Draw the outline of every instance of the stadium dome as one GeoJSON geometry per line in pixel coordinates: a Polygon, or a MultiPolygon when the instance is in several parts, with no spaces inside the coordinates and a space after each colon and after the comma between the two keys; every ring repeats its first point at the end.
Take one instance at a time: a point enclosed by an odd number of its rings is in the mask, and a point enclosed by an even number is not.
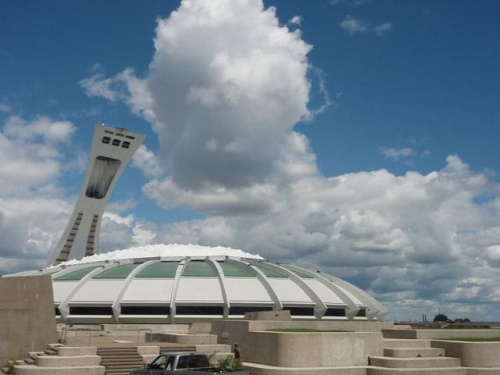
{"type": "Polygon", "coordinates": [[[231,318],[240,319],[248,312],[280,310],[289,310],[293,319],[351,319],[374,320],[383,318],[387,313],[387,309],[367,293],[347,282],[327,274],[291,265],[270,262],[260,256],[229,248],[191,245],[150,245],[86,257],[80,260],[69,261],[37,271],[30,271],[8,276],[51,275],[53,282],[55,310],[58,321],[68,323],[164,323],[185,322],[203,319],[231,318]]]}

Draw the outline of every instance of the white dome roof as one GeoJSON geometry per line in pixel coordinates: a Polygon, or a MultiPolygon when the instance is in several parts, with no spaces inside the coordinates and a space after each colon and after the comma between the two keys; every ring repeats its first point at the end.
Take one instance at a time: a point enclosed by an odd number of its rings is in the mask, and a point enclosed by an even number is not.
{"type": "Polygon", "coordinates": [[[176,244],[172,245],[151,245],[110,252],[70,261],[38,271],[23,272],[23,276],[44,274],[52,276],[57,320],[69,323],[104,323],[109,322],[132,323],[170,323],[189,320],[226,318],[242,318],[246,312],[288,309],[294,319],[380,319],[387,314],[387,309],[367,293],[347,282],[327,274],[291,265],[272,263],[257,255],[231,248],[176,244]]]}

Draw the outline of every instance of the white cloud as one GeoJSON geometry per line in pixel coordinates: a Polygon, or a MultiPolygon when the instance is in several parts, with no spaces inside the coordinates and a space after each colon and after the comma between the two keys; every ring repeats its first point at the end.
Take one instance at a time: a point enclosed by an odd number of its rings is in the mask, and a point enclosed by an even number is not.
{"type": "Polygon", "coordinates": [[[145,145],[141,145],[138,149],[133,156],[132,160],[132,164],[136,167],[141,170],[144,175],[150,177],[160,177],[164,173],[164,169],[160,166],[156,156],[153,152],[148,149],[145,145]]]}
{"type": "Polygon", "coordinates": [[[370,33],[374,33],[380,37],[384,35],[392,29],[392,23],[386,22],[376,26],[372,26],[370,23],[363,20],[354,18],[350,15],[346,15],[343,20],[339,24],[340,28],[345,31],[348,35],[352,36],[356,34],[370,33]]]}
{"type": "Polygon", "coordinates": [[[413,149],[408,147],[398,149],[396,148],[391,148],[381,147],[379,150],[380,153],[387,158],[394,160],[398,160],[400,159],[409,157],[414,155],[415,153],[413,149]]]}
{"type": "Polygon", "coordinates": [[[0,101],[0,112],[7,113],[11,111],[12,107],[9,105],[5,103],[1,103],[0,101]]]}
{"type": "Polygon", "coordinates": [[[46,117],[40,117],[30,122],[16,116],[11,116],[7,120],[0,133],[0,193],[17,195],[28,192],[35,188],[39,189],[45,186],[49,186],[55,183],[63,166],[65,155],[62,146],[70,140],[75,128],[72,123],[65,121],[53,121],[46,117]]]}
{"type": "Polygon", "coordinates": [[[295,16],[291,18],[288,22],[289,24],[297,26],[301,26],[303,20],[302,16],[295,15],[295,16]]]}
{"type": "Polygon", "coordinates": [[[370,25],[364,21],[358,19],[354,19],[351,15],[346,15],[344,19],[341,21],[339,25],[341,29],[345,31],[350,35],[354,35],[354,34],[367,32],[369,29],[370,25]]]}
{"type": "Polygon", "coordinates": [[[374,27],[373,29],[376,34],[376,35],[380,36],[384,36],[383,35],[391,30],[392,30],[392,23],[388,22],[386,22],[374,27]]]}

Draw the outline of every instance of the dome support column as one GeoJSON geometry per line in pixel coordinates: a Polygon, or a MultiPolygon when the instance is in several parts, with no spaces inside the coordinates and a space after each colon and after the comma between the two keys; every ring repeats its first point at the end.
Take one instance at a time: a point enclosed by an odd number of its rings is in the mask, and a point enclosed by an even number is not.
{"type": "Polygon", "coordinates": [[[331,281],[332,283],[337,284],[346,290],[357,298],[366,305],[366,317],[368,320],[381,319],[388,313],[387,309],[381,304],[367,293],[362,291],[355,286],[345,281],[333,276],[328,275],[327,279],[331,281]]]}
{"type": "Polygon", "coordinates": [[[309,275],[318,281],[340,297],[342,301],[346,304],[346,317],[350,320],[354,319],[360,309],[355,303],[352,298],[347,295],[343,290],[323,276],[321,274],[312,272],[306,269],[300,268],[299,271],[309,275]]]}
{"type": "Polygon", "coordinates": [[[122,289],[115,299],[112,305],[112,308],[115,322],[119,324],[119,317],[121,313],[121,302],[130,284],[133,280],[136,275],[145,268],[157,260],[151,260],[139,265],[130,272],[125,281],[124,285],[122,289]]]}
{"type": "Polygon", "coordinates": [[[210,262],[215,268],[217,271],[221,290],[224,301],[223,317],[226,319],[228,318],[229,314],[230,307],[230,303],[227,294],[225,284],[225,277],[222,269],[218,263],[218,262],[213,259],[209,257],[207,257],[206,261],[210,262]]]}
{"type": "Polygon", "coordinates": [[[174,283],[172,290],[172,293],[170,303],[170,320],[171,324],[175,324],[176,306],[176,298],[180,282],[180,279],[183,272],[185,266],[189,259],[185,260],[182,260],[179,264],[176,271],[174,283]]]}
{"type": "Polygon", "coordinates": [[[274,264],[270,263],[266,263],[266,267],[277,270],[280,272],[284,273],[289,276],[291,280],[297,284],[307,295],[311,299],[315,305],[314,310],[314,315],[316,319],[321,319],[326,312],[327,307],[319,296],[301,279],[298,275],[287,269],[281,266],[274,264]]]}
{"type": "Polygon", "coordinates": [[[257,275],[258,280],[260,281],[263,286],[273,302],[273,310],[279,311],[283,309],[283,305],[272,287],[263,272],[261,271],[250,263],[234,258],[230,258],[230,261],[247,266],[252,268],[252,269],[257,275]]]}
{"type": "MultiPolygon", "coordinates": [[[[110,267],[105,267],[107,266],[103,264],[98,267],[90,272],[81,279],[78,283],[66,297],[59,305],[58,307],[62,317],[65,323],[67,323],[67,319],[69,315],[69,304],[72,299],[76,294],[91,277],[100,272],[104,269],[110,267]]],[[[71,268],[68,273],[76,271],[76,268],[71,268]]],[[[77,269],[87,268],[85,267],[89,265],[85,265],[77,269]]],[[[61,276],[63,275],[58,275],[61,276]]]]}

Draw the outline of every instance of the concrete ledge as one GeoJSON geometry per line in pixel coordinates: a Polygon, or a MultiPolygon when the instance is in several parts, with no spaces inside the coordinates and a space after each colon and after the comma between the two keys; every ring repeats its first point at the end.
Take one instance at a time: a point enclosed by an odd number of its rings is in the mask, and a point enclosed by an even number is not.
{"type": "Polygon", "coordinates": [[[74,347],[62,346],[57,348],[58,354],[58,355],[63,356],[88,356],[97,355],[97,347],[74,347]]]}
{"type": "Polygon", "coordinates": [[[431,339],[388,339],[383,339],[383,344],[384,348],[431,348],[431,339]]]}
{"type": "Polygon", "coordinates": [[[370,359],[370,365],[377,367],[400,368],[432,368],[455,367],[460,367],[460,358],[440,357],[418,358],[401,358],[379,357],[375,357],[371,356],[370,359]]]}
{"type": "Polygon", "coordinates": [[[445,349],[447,356],[461,358],[463,367],[478,367],[485,368],[500,367],[500,342],[476,342],[456,341],[436,340],[432,342],[432,347],[445,349]]]}
{"type": "Polygon", "coordinates": [[[367,375],[367,371],[365,366],[339,367],[299,367],[301,368],[293,367],[278,367],[246,362],[244,364],[245,370],[250,371],[257,375],[329,375],[367,375]]]}
{"type": "Polygon", "coordinates": [[[150,342],[169,342],[174,343],[195,345],[200,344],[217,344],[218,335],[204,333],[198,334],[188,334],[166,333],[146,333],[146,340],[150,342]]]}
{"type": "Polygon", "coordinates": [[[467,368],[467,375],[496,375],[500,374],[500,367],[492,368],[469,368],[471,367],[467,368]]]}
{"type": "Polygon", "coordinates": [[[500,336],[500,330],[494,329],[383,329],[382,331],[385,339],[386,338],[415,339],[437,339],[460,338],[466,337],[483,338],[491,338],[500,336]]]}
{"type": "Polygon", "coordinates": [[[468,375],[466,369],[462,367],[446,368],[434,368],[406,369],[389,368],[377,367],[368,367],[367,371],[367,375],[394,375],[398,374],[403,375],[459,375],[468,375]]]}
{"type": "Polygon", "coordinates": [[[29,365],[15,366],[15,374],[18,375],[105,375],[105,367],[103,366],[62,367],[41,367],[29,365]]]}
{"type": "Polygon", "coordinates": [[[445,356],[445,350],[441,348],[385,348],[384,351],[384,356],[392,357],[397,358],[425,357],[441,357],[445,356]]]}
{"type": "Polygon", "coordinates": [[[231,345],[221,344],[215,344],[211,345],[196,345],[196,351],[202,353],[209,355],[215,353],[223,352],[226,353],[231,353],[232,349],[231,345]]]}
{"type": "Polygon", "coordinates": [[[91,366],[95,366],[100,365],[101,361],[101,357],[96,355],[92,356],[40,356],[36,357],[36,365],[42,367],[68,367],[91,366]]]}

